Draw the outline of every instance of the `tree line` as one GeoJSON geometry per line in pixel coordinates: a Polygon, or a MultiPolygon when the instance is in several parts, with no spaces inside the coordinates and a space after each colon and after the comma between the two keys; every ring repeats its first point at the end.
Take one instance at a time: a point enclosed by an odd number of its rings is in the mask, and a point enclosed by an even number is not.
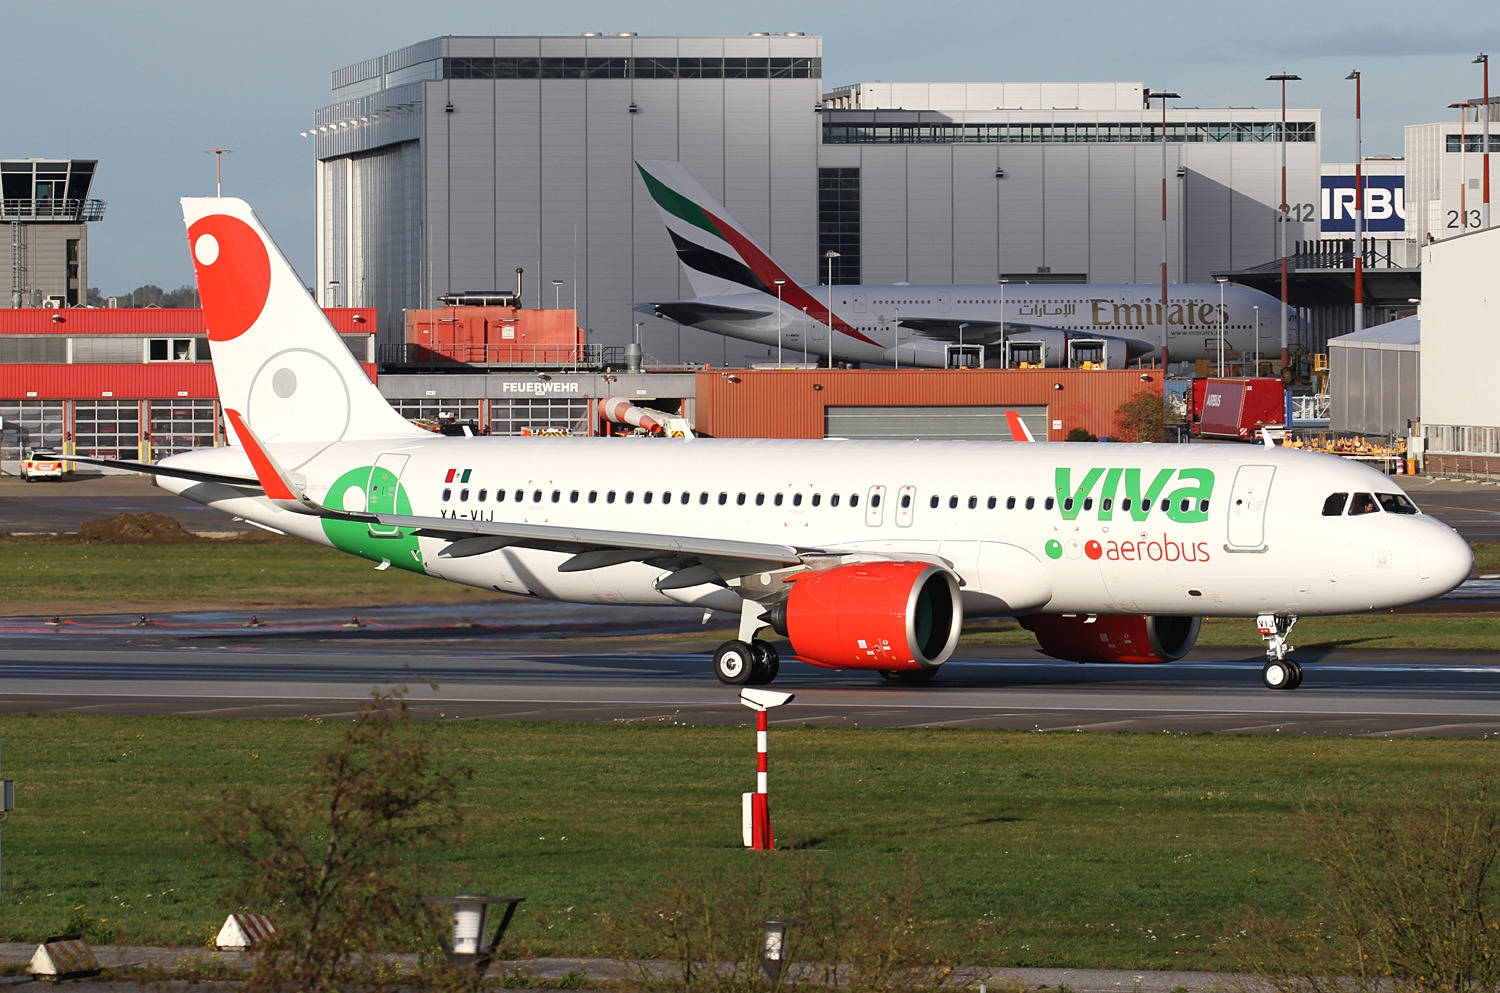
{"type": "MultiPolygon", "coordinates": [[[[114,294],[118,307],[191,308],[201,306],[195,286],[183,285],[169,291],[153,284],[145,284],[125,293],[114,294]]],[[[87,305],[93,307],[106,307],[109,298],[102,294],[99,288],[90,286],[87,293],[87,305]]]]}

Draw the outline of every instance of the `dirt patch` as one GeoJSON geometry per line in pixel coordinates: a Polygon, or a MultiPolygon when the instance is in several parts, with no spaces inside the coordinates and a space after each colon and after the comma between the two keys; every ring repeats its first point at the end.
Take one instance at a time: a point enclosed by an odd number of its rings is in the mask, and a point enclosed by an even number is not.
{"type": "Polygon", "coordinates": [[[133,544],[185,544],[218,541],[227,541],[251,543],[294,541],[294,539],[259,530],[230,537],[218,537],[198,534],[187,530],[176,519],[153,512],[122,513],[110,518],[84,522],[76,534],[51,536],[52,540],[77,541],[82,543],[112,545],[133,544]]]}

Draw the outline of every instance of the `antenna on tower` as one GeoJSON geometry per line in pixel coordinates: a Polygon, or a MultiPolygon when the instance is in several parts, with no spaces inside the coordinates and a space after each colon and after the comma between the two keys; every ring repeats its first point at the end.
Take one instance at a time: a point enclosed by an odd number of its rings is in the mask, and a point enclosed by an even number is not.
{"type": "Polygon", "coordinates": [[[212,148],[205,150],[205,154],[214,154],[216,157],[216,197],[222,197],[222,155],[232,152],[232,149],[224,148],[212,148]]]}

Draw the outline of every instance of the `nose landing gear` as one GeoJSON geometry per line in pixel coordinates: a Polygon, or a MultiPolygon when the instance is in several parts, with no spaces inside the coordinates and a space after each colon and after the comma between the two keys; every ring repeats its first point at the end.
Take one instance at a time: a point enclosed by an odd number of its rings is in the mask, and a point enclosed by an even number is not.
{"type": "Polygon", "coordinates": [[[1266,642],[1266,651],[1268,659],[1263,668],[1262,675],[1264,684],[1271,689],[1293,689],[1300,685],[1302,678],[1302,668],[1298,662],[1285,658],[1293,649],[1286,639],[1298,618],[1293,614],[1263,614],[1258,617],[1257,623],[1260,634],[1266,642]]]}

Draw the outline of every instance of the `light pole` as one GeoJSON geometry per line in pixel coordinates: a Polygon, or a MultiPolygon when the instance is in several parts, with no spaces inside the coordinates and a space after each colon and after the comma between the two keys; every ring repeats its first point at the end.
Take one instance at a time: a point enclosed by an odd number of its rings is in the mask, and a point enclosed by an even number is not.
{"type": "Polygon", "coordinates": [[[1294,74],[1281,73],[1268,76],[1266,81],[1279,81],[1281,90],[1280,154],[1280,212],[1277,229],[1281,274],[1280,341],[1280,361],[1283,374],[1288,367],[1289,359],[1288,336],[1288,308],[1289,300],[1288,263],[1286,247],[1287,228],[1289,221],[1289,206],[1287,200],[1287,153],[1286,82],[1291,81],[1300,81],[1301,77],[1294,74]]]}
{"type": "Polygon", "coordinates": [[[335,279],[328,280],[329,294],[329,300],[327,306],[334,307],[338,306],[338,290],[341,284],[339,280],[335,279]]]}
{"type": "Polygon", "coordinates": [[[1224,374],[1225,352],[1225,285],[1228,277],[1216,276],[1215,279],[1219,286],[1220,300],[1218,346],[1218,375],[1222,378],[1224,374]]]}
{"type": "Polygon", "coordinates": [[[807,307],[801,308],[804,318],[803,324],[799,330],[802,338],[803,352],[802,366],[806,367],[808,363],[808,355],[807,344],[810,324],[808,318],[807,307]]]}
{"type": "Polygon", "coordinates": [[[777,293],[777,368],[781,367],[783,363],[782,338],[782,288],[787,280],[778,278],[774,280],[777,293]]]}
{"type": "Polygon", "coordinates": [[[1356,151],[1355,174],[1355,200],[1354,217],[1355,223],[1354,260],[1354,332],[1363,330],[1363,205],[1362,172],[1361,109],[1361,73],[1354,69],[1346,78],[1355,81],[1355,139],[1356,151]]]}
{"type": "Polygon", "coordinates": [[[1479,53],[1472,62],[1483,65],[1483,94],[1484,112],[1481,119],[1483,138],[1482,194],[1483,198],[1481,225],[1487,230],[1490,226],[1490,184],[1489,155],[1490,149],[1489,132],[1490,102],[1488,80],[1488,64],[1489,58],[1486,53],[1479,53]]]}
{"type": "Polygon", "coordinates": [[[1009,280],[1003,277],[999,277],[998,282],[1000,289],[1000,315],[999,328],[1002,353],[1002,368],[1008,368],[1008,349],[1006,345],[1005,318],[1005,288],[1009,280]]]}
{"type": "Polygon", "coordinates": [[[1258,377],[1260,374],[1260,312],[1260,308],[1258,304],[1252,306],[1254,314],[1254,354],[1255,358],[1254,375],[1258,377]]]}
{"type": "Polygon", "coordinates": [[[560,279],[554,279],[551,281],[554,288],[554,309],[560,309],[560,288],[564,281],[560,279]]]}
{"type": "Polygon", "coordinates": [[[1166,112],[1166,100],[1180,98],[1180,94],[1168,91],[1155,91],[1148,89],[1145,94],[1146,100],[1159,99],[1161,103],[1161,126],[1160,139],[1162,155],[1161,176],[1161,216],[1162,238],[1161,287],[1161,346],[1162,368],[1165,373],[1169,360],[1168,266],[1167,185],[1166,112]]]}
{"type": "Polygon", "coordinates": [[[828,368],[833,369],[833,361],[834,319],[831,304],[833,278],[832,271],[834,259],[841,257],[840,253],[831,249],[823,253],[827,263],[827,313],[828,335],[828,368]]]}
{"type": "Polygon", "coordinates": [[[216,157],[216,197],[222,197],[222,173],[221,168],[223,155],[233,151],[227,148],[212,148],[205,150],[205,154],[214,154],[216,157]]]}
{"type": "Polygon", "coordinates": [[[1468,227],[1466,203],[1466,188],[1467,184],[1466,165],[1466,110],[1474,106],[1470,101],[1459,101],[1447,105],[1451,108],[1460,110],[1460,175],[1459,179],[1460,193],[1460,215],[1462,219],[1461,228],[1466,232],[1468,227]]]}

